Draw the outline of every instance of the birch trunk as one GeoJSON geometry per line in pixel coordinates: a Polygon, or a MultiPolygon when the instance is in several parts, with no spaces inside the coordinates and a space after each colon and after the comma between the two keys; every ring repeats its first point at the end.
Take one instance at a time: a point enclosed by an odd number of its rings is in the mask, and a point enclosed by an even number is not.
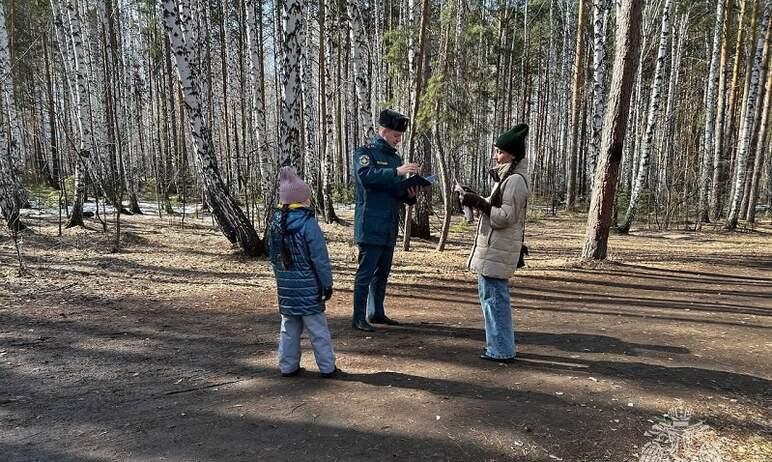
{"type": "Polygon", "coordinates": [[[729,32],[732,20],[732,16],[733,0],[725,0],[723,24],[721,31],[721,45],[720,60],[718,68],[719,78],[717,98],[716,117],[716,121],[714,129],[714,145],[712,179],[710,189],[710,194],[708,208],[708,220],[717,221],[719,213],[720,191],[719,187],[721,168],[721,161],[724,148],[724,130],[725,118],[726,86],[729,32]]]}
{"type": "MultiPolygon", "coordinates": [[[[69,36],[72,46],[73,69],[76,75],[76,84],[74,89],[77,137],[78,141],[77,160],[75,167],[75,191],[73,201],[73,206],[68,223],[66,227],[83,226],[83,205],[86,193],[86,181],[90,167],[94,165],[91,160],[92,150],[91,122],[88,116],[89,110],[87,101],[89,97],[87,72],[89,66],[86,62],[86,55],[83,42],[83,30],[80,10],[78,4],[68,1],[66,14],[68,18],[69,30],[69,36]]],[[[97,175],[92,174],[92,179],[97,175]]]]}
{"type": "Polygon", "coordinates": [[[589,152],[590,158],[591,189],[594,188],[595,171],[600,143],[606,99],[606,78],[608,63],[607,36],[607,28],[610,5],[610,0],[594,0],[593,5],[593,101],[591,117],[591,128],[589,152]]]}
{"type": "MultiPolygon", "coordinates": [[[[772,97],[772,63],[767,56],[767,69],[766,86],[764,94],[764,101],[761,107],[761,118],[758,130],[756,152],[753,173],[749,194],[746,218],[747,223],[755,223],[755,206],[758,196],[759,184],[761,180],[762,166],[766,148],[770,142],[770,138],[768,135],[768,123],[770,100],[772,97]]],[[[772,161],[767,158],[767,162],[772,161]]],[[[768,191],[769,195],[772,191],[768,191]]]]}
{"type": "Polygon", "coordinates": [[[252,128],[257,154],[258,172],[260,179],[259,192],[263,199],[262,203],[264,214],[268,214],[272,197],[270,197],[270,180],[272,173],[270,158],[268,155],[269,149],[266,142],[267,136],[265,102],[262,20],[262,2],[258,0],[250,0],[247,8],[248,22],[251,28],[250,43],[250,57],[252,84],[252,128]]]}
{"type": "MultiPolygon", "coordinates": [[[[304,175],[306,182],[310,185],[313,195],[317,194],[319,183],[318,178],[320,157],[316,153],[316,149],[319,145],[316,136],[315,113],[317,109],[315,102],[315,81],[314,72],[309,53],[314,47],[313,29],[311,25],[311,19],[310,15],[304,21],[306,29],[303,38],[305,42],[303,48],[301,64],[301,81],[303,108],[304,157],[304,175]]],[[[321,201],[317,198],[317,203],[321,201]]]]}
{"type": "Polygon", "coordinates": [[[754,115],[758,103],[760,80],[760,75],[763,65],[762,56],[768,45],[770,26],[770,10],[772,6],[772,1],[766,0],[761,26],[756,43],[746,106],[744,113],[743,122],[739,139],[734,190],[726,229],[731,230],[736,229],[739,217],[741,204],[747,172],[747,161],[749,154],[751,141],[753,133],[754,115]]]}
{"type": "Polygon", "coordinates": [[[282,93],[279,128],[280,138],[279,152],[283,164],[300,167],[302,155],[300,144],[301,108],[301,85],[300,81],[303,27],[302,0],[285,0],[282,9],[282,50],[282,73],[281,77],[282,93]]]}
{"type": "Polygon", "coordinates": [[[210,128],[205,123],[202,113],[201,92],[196,69],[190,62],[191,52],[185,36],[186,23],[179,18],[174,0],[159,0],[163,10],[162,25],[168,33],[176,63],[184,100],[188,113],[188,120],[196,156],[196,166],[206,192],[208,202],[223,233],[233,243],[238,244],[247,255],[255,256],[264,254],[264,246],[252,225],[230,194],[220,175],[211,135],[210,128]]]}
{"type": "MultiPolygon", "coordinates": [[[[745,62],[745,70],[743,80],[742,93],[738,87],[738,105],[737,109],[738,113],[737,118],[738,120],[737,131],[741,132],[745,122],[745,109],[749,103],[749,91],[750,87],[753,63],[753,57],[756,34],[760,17],[759,4],[765,0],[753,0],[750,18],[750,25],[748,33],[749,43],[745,51],[747,55],[745,62]]],[[[733,133],[735,143],[730,154],[728,179],[730,190],[728,196],[728,208],[731,208],[731,201],[735,193],[734,189],[737,172],[736,170],[738,150],[738,146],[740,142],[740,133],[733,133]]]]}
{"type": "Polygon", "coordinates": [[[577,193],[577,159],[580,142],[578,137],[580,121],[579,117],[581,104],[584,72],[583,63],[584,52],[583,47],[583,32],[585,13],[584,0],[579,0],[578,5],[578,16],[576,32],[572,86],[571,109],[571,119],[570,124],[572,131],[570,147],[568,154],[568,164],[566,172],[567,209],[572,211],[575,205],[577,193]]]}
{"type": "Polygon", "coordinates": [[[721,217],[724,207],[723,202],[729,163],[735,147],[734,143],[735,135],[736,119],[739,72],[741,60],[741,49],[745,32],[744,21],[747,9],[748,0],[740,0],[740,9],[735,47],[733,58],[732,75],[731,82],[728,89],[727,120],[724,127],[722,144],[723,150],[718,166],[714,173],[712,189],[713,203],[711,207],[711,217],[715,220],[721,217]]]}
{"type": "Polygon", "coordinates": [[[10,149],[7,130],[4,127],[0,129],[0,211],[9,229],[14,232],[19,230],[19,216],[20,206],[16,199],[17,194],[16,175],[13,168],[11,155],[6,155],[10,149]]]}
{"type": "Polygon", "coordinates": [[[618,230],[623,233],[628,233],[635,217],[643,189],[647,179],[650,154],[653,144],[658,115],[660,111],[660,102],[664,77],[663,69],[668,49],[667,43],[671,32],[670,16],[672,0],[666,0],[663,12],[659,44],[655,67],[645,131],[642,143],[638,170],[631,194],[626,215],[623,223],[618,230]]]}
{"type": "MultiPolygon", "coordinates": [[[[411,113],[414,119],[410,129],[409,144],[408,161],[412,162],[414,158],[414,152],[416,148],[417,133],[419,129],[418,124],[416,120],[420,109],[420,101],[425,81],[424,80],[428,77],[424,71],[424,67],[427,63],[428,34],[430,17],[431,11],[429,7],[429,0],[422,0],[421,17],[419,40],[419,51],[417,61],[416,73],[415,96],[411,113]]],[[[403,239],[403,250],[407,251],[410,249],[411,231],[411,219],[413,206],[407,206],[405,217],[405,227],[403,239]]]]}
{"type": "Polygon", "coordinates": [[[24,159],[20,149],[20,144],[22,139],[21,132],[14,95],[14,86],[9,44],[5,21],[5,11],[2,2],[0,2],[0,89],[2,93],[5,109],[0,115],[0,130],[5,131],[5,120],[7,116],[9,130],[5,134],[5,143],[0,146],[0,157],[8,154],[7,163],[0,174],[5,176],[2,195],[9,195],[10,200],[14,202],[15,206],[9,207],[8,203],[1,205],[6,221],[16,227],[18,226],[18,209],[27,205],[28,199],[22,182],[24,159]]]}
{"type": "Polygon", "coordinates": [[[724,0],[716,0],[716,22],[714,28],[710,64],[708,75],[707,92],[705,110],[705,126],[703,134],[703,159],[700,171],[698,208],[698,222],[709,222],[708,211],[710,189],[713,176],[712,168],[714,164],[715,111],[717,103],[717,91],[719,76],[718,68],[721,44],[721,33],[724,26],[724,0]]]}
{"type": "Polygon", "coordinates": [[[334,178],[334,125],[333,112],[334,104],[333,85],[329,63],[333,63],[332,52],[335,43],[332,39],[332,35],[328,31],[328,19],[333,19],[332,0],[320,0],[319,65],[319,74],[320,83],[319,100],[321,129],[320,127],[322,163],[322,210],[327,223],[338,222],[334,207],[332,189],[334,178]]]}
{"type": "Polygon", "coordinates": [[[348,0],[347,5],[349,20],[351,25],[350,30],[351,52],[357,100],[357,110],[359,131],[356,138],[358,145],[367,142],[375,133],[372,117],[369,82],[369,61],[367,53],[367,38],[363,23],[363,7],[358,0],[348,0]]]}

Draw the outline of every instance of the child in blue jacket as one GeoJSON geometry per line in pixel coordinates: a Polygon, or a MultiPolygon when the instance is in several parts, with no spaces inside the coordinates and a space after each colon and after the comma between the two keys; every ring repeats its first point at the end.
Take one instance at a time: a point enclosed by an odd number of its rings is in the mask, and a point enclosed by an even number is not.
{"type": "Polygon", "coordinates": [[[300,367],[300,340],[303,329],[307,330],[321,375],[326,378],[333,377],[337,371],[330,333],[325,315],[325,302],[331,298],[333,291],[332,272],[325,239],[310,207],[311,193],[310,187],[299,177],[293,167],[282,167],[280,173],[279,197],[280,205],[274,213],[270,225],[269,247],[272,266],[276,281],[281,324],[279,351],[279,367],[283,377],[296,376],[304,369],[300,367]]]}

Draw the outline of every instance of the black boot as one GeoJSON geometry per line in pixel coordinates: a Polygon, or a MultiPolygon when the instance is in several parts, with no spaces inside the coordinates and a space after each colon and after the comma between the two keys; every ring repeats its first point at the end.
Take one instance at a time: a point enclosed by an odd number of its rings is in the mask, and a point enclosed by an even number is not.
{"type": "Polygon", "coordinates": [[[385,316],[369,318],[369,320],[368,318],[369,323],[376,324],[395,325],[399,325],[399,322],[396,321],[384,315],[385,316]]]}
{"type": "Polygon", "coordinates": [[[352,323],[352,327],[359,330],[367,332],[375,332],[375,329],[365,320],[354,320],[352,323]]]}

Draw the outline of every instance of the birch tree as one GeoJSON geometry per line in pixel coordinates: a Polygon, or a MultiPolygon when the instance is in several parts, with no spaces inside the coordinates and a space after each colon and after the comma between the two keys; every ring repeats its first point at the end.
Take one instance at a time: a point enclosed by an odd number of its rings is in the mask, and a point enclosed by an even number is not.
{"type": "Polygon", "coordinates": [[[14,86],[8,36],[5,23],[5,7],[0,1],[0,86],[5,110],[0,113],[0,129],[3,133],[4,142],[0,142],[0,156],[5,157],[4,165],[0,166],[0,176],[3,176],[3,189],[1,193],[7,197],[2,205],[3,215],[10,227],[18,227],[18,210],[27,204],[26,194],[22,181],[24,158],[20,151],[21,133],[14,95],[14,86]]]}
{"type": "Polygon", "coordinates": [[[698,213],[698,222],[705,222],[709,221],[708,210],[710,188],[713,176],[712,171],[715,146],[715,116],[714,116],[717,103],[717,89],[719,81],[719,71],[717,70],[719,62],[721,42],[721,32],[724,25],[724,0],[716,0],[716,22],[714,28],[710,62],[705,110],[705,126],[703,134],[703,159],[700,171],[698,213]]]}
{"type": "MultiPolygon", "coordinates": [[[[768,57],[767,68],[766,87],[764,93],[764,99],[761,108],[761,118],[757,136],[756,155],[755,155],[747,208],[746,219],[747,223],[755,223],[755,207],[758,196],[759,184],[761,181],[761,173],[765,151],[771,140],[768,134],[768,122],[770,104],[770,100],[772,96],[772,62],[770,62],[768,57]]],[[[767,162],[772,162],[772,159],[767,159],[767,162]]]]}
{"type": "Polygon", "coordinates": [[[607,28],[610,5],[610,0],[593,0],[593,69],[591,127],[589,150],[591,180],[594,184],[595,170],[599,149],[606,99],[606,79],[608,63],[607,38],[607,28]]]}
{"type": "Polygon", "coordinates": [[[648,168],[651,151],[654,141],[654,137],[657,121],[661,106],[661,95],[664,78],[663,74],[664,63],[667,57],[668,45],[668,39],[671,33],[670,17],[672,0],[665,0],[661,25],[659,44],[649,102],[649,106],[644,137],[642,141],[638,170],[631,194],[625,218],[618,230],[623,233],[628,233],[636,214],[639,201],[648,176],[648,168]]]}
{"type": "Polygon", "coordinates": [[[332,223],[337,221],[332,194],[332,189],[334,178],[334,121],[333,117],[334,103],[332,75],[330,68],[333,62],[332,57],[332,51],[334,47],[333,35],[328,30],[328,19],[333,19],[332,0],[320,0],[319,9],[320,20],[319,47],[319,77],[320,81],[319,102],[321,151],[322,155],[321,165],[322,169],[322,208],[326,223],[332,223]]]}
{"type": "Polygon", "coordinates": [[[159,0],[162,10],[162,26],[167,32],[172,48],[185,105],[188,113],[187,117],[196,155],[196,165],[214,216],[223,233],[232,243],[237,244],[247,255],[256,256],[264,253],[264,246],[252,225],[231,195],[221,177],[213,146],[210,128],[206,125],[202,114],[201,91],[196,68],[191,62],[192,51],[186,40],[185,31],[189,25],[180,16],[174,0],[159,0]]]}
{"type": "MultiPolygon", "coordinates": [[[[83,40],[84,31],[80,8],[77,2],[69,1],[65,13],[68,19],[69,31],[69,38],[72,44],[72,50],[73,68],[76,74],[75,99],[76,123],[79,144],[77,152],[78,160],[75,165],[75,189],[72,209],[67,227],[83,226],[83,205],[86,193],[86,183],[90,170],[94,171],[92,158],[93,152],[91,122],[88,116],[90,111],[88,101],[90,97],[88,75],[89,63],[85,61],[88,53],[85,53],[83,40]]],[[[92,180],[96,178],[95,172],[91,173],[92,180]]]]}
{"type": "Polygon", "coordinates": [[[747,162],[753,133],[754,113],[758,102],[760,82],[760,76],[763,64],[762,59],[764,48],[768,46],[770,23],[770,10],[772,6],[772,1],[765,0],[764,12],[760,23],[762,26],[756,43],[747,101],[737,149],[735,182],[726,229],[731,230],[736,229],[740,213],[740,209],[747,172],[747,162]]]}
{"type": "Polygon", "coordinates": [[[584,0],[579,0],[578,5],[578,16],[576,32],[575,51],[575,59],[573,69],[571,107],[571,120],[570,125],[573,131],[571,137],[571,148],[568,154],[568,166],[566,172],[567,209],[571,210],[574,208],[577,192],[577,160],[579,144],[578,134],[579,132],[579,125],[580,101],[582,97],[582,89],[584,85],[583,77],[585,72],[583,65],[584,49],[583,30],[585,14],[584,0]]]}
{"type": "Polygon", "coordinates": [[[640,42],[641,0],[629,0],[624,2],[617,17],[615,44],[615,55],[610,88],[601,141],[601,150],[594,181],[595,187],[592,194],[585,235],[582,257],[587,259],[604,260],[608,255],[608,236],[612,221],[612,211],[618,176],[620,162],[622,157],[630,103],[640,42]]]}
{"type": "MultiPolygon", "coordinates": [[[[410,128],[409,143],[408,162],[413,162],[415,153],[417,136],[419,128],[417,121],[418,115],[421,108],[420,102],[424,87],[426,76],[423,66],[427,65],[427,54],[429,34],[428,26],[430,19],[431,11],[429,7],[429,0],[422,0],[420,29],[419,38],[419,51],[417,59],[415,91],[415,98],[412,102],[412,112],[414,120],[410,128]]],[[[413,206],[408,205],[406,210],[405,219],[405,228],[403,238],[403,250],[409,250],[411,237],[411,221],[413,206]]]]}
{"type": "Polygon", "coordinates": [[[733,0],[724,0],[724,13],[723,22],[721,30],[721,47],[720,58],[718,68],[718,80],[716,115],[713,140],[714,146],[713,156],[712,177],[711,186],[707,189],[710,191],[708,207],[708,220],[718,220],[718,205],[720,198],[720,192],[718,184],[720,181],[721,165],[721,161],[725,143],[724,136],[725,112],[727,96],[726,87],[728,53],[729,37],[729,32],[732,20],[732,16],[733,0]]]}
{"type": "Polygon", "coordinates": [[[268,215],[272,198],[270,192],[270,177],[274,171],[271,167],[274,163],[272,158],[267,155],[270,150],[267,141],[266,103],[265,96],[263,47],[262,6],[262,0],[249,0],[247,7],[247,14],[250,31],[249,39],[250,57],[250,71],[252,91],[252,110],[251,119],[255,148],[257,152],[258,173],[260,180],[259,191],[263,199],[262,203],[266,219],[268,215]]]}
{"type": "MultiPolygon", "coordinates": [[[[739,72],[742,59],[741,53],[745,30],[744,25],[748,1],[754,2],[754,11],[757,0],[740,0],[740,10],[734,51],[731,82],[727,90],[728,101],[726,107],[726,121],[721,142],[717,143],[722,147],[721,157],[718,161],[714,160],[714,170],[711,191],[710,217],[715,221],[719,219],[722,212],[722,198],[725,187],[724,180],[728,172],[728,166],[731,157],[730,152],[736,147],[733,142],[736,138],[735,127],[736,127],[737,97],[739,90],[739,72]]],[[[727,9],[727,16],[730,16],[727,9]]]]}
{"type": "Polygon", "coordinates": [[[363,24],[363,7],[360,3],[361,0],[347,0],[347,10],[350,26],[351,53],[355,84],[359,132],[356,139],[358,143],[363,143],[370,139],[375,133],[372,117],[370,95],[367,47],[367,37],[363,24]]]}
{"type": "Polygon", "coordinates": [[[0,127],[0,211],[9,229],[13,232],[18,231],[20,222],[19,217],[20,207],[19,203],[16,199],[18,193],[16,181],[17,176],[11,163],[12,158],[9,154],[10,149],[8,137],[8,133],[5,127],[0,127]]]}
{"type": "Polygon", "coordinates": [[[284,0],[282,8],[282,51],[281,83],[282,93],[279,126],[279,150],[281,161],[286,164],[299,167],[302,156],[300,142],[301,110],[301,85],[300,81],[304,25],[303,27],[302,0],[284,0]]]}

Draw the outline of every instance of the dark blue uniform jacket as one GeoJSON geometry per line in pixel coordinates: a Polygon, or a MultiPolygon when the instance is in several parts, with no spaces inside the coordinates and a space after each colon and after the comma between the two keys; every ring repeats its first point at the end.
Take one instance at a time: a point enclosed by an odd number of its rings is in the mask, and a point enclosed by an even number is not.
{"type": "Polygon", "coordinates": [[[355,230],[354,237],[357,244],[389,246],[395,246],[399,221],[400,203],[415,204],[415,198],[409,198],[405,195],[400,196],[394,186],[404,179],[397,175],[396,169],[404,163],[394,147],[390,146],[381,136],[375,136],[365,145],[357,149],[354,154],[353,164],[356,180],[355,230]]]}

